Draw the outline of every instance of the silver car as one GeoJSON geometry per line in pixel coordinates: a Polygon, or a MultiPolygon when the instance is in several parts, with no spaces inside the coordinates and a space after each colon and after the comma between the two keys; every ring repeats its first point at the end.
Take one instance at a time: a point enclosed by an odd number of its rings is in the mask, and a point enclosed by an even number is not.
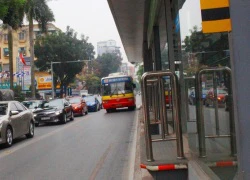
{"type": "Polygon", "coordinates": [[[5,144],[9,148],[12,144],[14,139],[23,135],[26,135],[27,138],[32,138],[34,135],[34,120],[33,113],[23,105],[20,103],[16,101],[1,101],[0,104],[0,144],[5,144]]]}

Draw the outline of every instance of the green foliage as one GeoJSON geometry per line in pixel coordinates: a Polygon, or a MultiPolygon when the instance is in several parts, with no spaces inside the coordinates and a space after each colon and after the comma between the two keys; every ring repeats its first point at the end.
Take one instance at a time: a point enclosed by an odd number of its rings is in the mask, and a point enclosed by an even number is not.
{"type": "Polygon", "coordinates": [[[84,88],[87,89],[89,90],[87,91],[91,94],[96,94],[100,93],[100,85],[101,79],[95,75],[93,74],[84,74],[86,75],[82,75],[78,77],[78,80],[82,82],[84,81],[86,83],[84,88]]]}
{"type": "Polygon", "coordinates": [[[0,0],[0,5],[1,3],[0,10],[0,19],[4,22],[2,23],[7,24],[10,26],[14,29],[18,29],[21,25],[23,21],[24,15],[24,6],[26,2],[26,0],[0,0]]]}
{"type": "Polygon", "coordinates": [[[81,40],[77,39],[77,34],[72,28],[68,27],[66,32],[59,32],[56,34],[47,35],[46,37],[42,37],[36,42],[35,47],[35,55],[37,58],[35,64],[39,69],[43,71],[50,70],[51,66],[51,62],[62,62],[57,64],[53,63],[54,81],[54,85],[58,79],[61,83],[61,88],[63,86],[67,86],[74,81],[75,75],[81,71],[84,64],[83,62],[69,63],[65,61],[73,61],[87,59],[89,56],[94,57],[94,48],[92,44],[87,42],[89,40],[83,36],[81,40]]]}
{"type": "Polygon", "coordinates": [[[98,56],[97,59],[97,64],[96,62],[97,67],[94,67],[99,70],[99,72],[98,76],[101,77],[105,77],[109,75],[110,73],[114,73],[117,72],[121,64],[122,60],[122,59],[118,54],[104,53],[106,54],[102,54],[102,56],[98,56]]]}
{"type": "Polygon", "coordinates": [[[138,78],[139,82],[141,82],[141,78],[144,72],[144,66],[143,65],[139,65],[139,66],[138,70],[136,74],[138,78]]]}
{"type": "Polygon", "coordinates": [[[193,58],[197,58],[199,66],[203,65],[210,66],[220,66],[218,65],[226,66],[230,66],[229,56],[228,56],[226,52],[227,52],[229,48],[228,37],[227,33],[219,33],[205,34],[201,31],[195,26],[192,31],[191,29],[190,31],[191,35],[190,36],[186,36],[183,42],[184,42],[184,46],[185,52],[187,52],[189,56],[193,58]]]}
{"type": "Polygon", "coordinates": [[[33,19],[31,20],[35,20],[38,22],[39,26],[43,32],[47,32],[47,24],[50,22],[55,21],[53,12],[51,10],[47,4],[46,0],[27,0],[27,2],[25,5],[25,13],[27,17],[28,20],[33,19]]]}

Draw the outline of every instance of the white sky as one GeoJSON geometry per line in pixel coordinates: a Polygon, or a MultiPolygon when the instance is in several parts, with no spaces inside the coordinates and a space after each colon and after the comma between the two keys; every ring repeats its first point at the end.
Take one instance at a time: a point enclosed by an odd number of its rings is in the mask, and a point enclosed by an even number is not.
{"type": "Polygon", "coordinates": [[[181,10],[179,11],[180,15],[181,36],[181,39],[184,40],[186,35],[187,36],[190,35],[190,31],[189,31],[191,28],[192,30],[195,25],[198,26],[198,29],[201,28],[201,17],[200,4],[200,0],[186,0],[186,1],[183,6],[181,10]]]}
{"type": "MultiPolygon", "coordinates": [[[[97,42],[112,39],[117,42],[117,46],[121,47],[121,51],[123,59],[123,61],[127,61],[127,59],[123,46],[110,10],[108,5],[107,0],[55,0],[48,2],[49,7],[51,8],[55,16],[55,20],[54,24],[63,31],[65,31],[67,26],[69,26],[75,30],[79,35],[83,34],[89,37],[89,42],[93,44],[95,48],[95,52],[97,53],[97,42]]],[[[189,31],[194,25],[201,26],[200,0],[187,0],[180,11],[181,35],[182,41],[188,34],[189,36],[189,31]]]]}
{"type": "Polygon", "coordinates": [[[49,7],[51,8],[55,16],[55,20],[54,24],[63,31],[66,31],[66,27],[69,26],[72,28],[80,35],[82,34],[89,37],[88,43],[89,41],[95,47],[95,51],[97,55],[97,42],[101,41],[105,41],[111,39],[116,40],[117,46],[121,47],[121,51],[123,59],[123,61],[128,61],[119,35],[112,15],[108,4],[107,0],[55,0],[49,2],[48,3],[49,7]]]}

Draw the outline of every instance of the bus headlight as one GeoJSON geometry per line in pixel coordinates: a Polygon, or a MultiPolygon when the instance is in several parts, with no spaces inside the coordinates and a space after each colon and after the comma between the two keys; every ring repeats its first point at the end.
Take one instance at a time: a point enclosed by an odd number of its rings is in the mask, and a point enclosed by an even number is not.
{"type": "Polygon", "coordinates": [[[105,100],[101,102],[104,104],[109,102],[107,101],[109,100],[105,100]]]}

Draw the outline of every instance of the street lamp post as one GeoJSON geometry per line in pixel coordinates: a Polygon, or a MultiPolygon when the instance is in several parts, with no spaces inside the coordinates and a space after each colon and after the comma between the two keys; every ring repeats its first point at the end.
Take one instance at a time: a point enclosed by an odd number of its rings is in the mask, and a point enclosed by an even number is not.
{"type": "Polygon", "coordinates": [[[80,62],[89,61],[91,60],[78,60],[74,61],[70,61],[60,62],[55,62],[51,61],[51,74],[52,88],[52,98],[54,98],[55,94],[54,96],[55,92],[54,81],[53,68],[53,64],[69,63],[75,63],[80,62]]]}

